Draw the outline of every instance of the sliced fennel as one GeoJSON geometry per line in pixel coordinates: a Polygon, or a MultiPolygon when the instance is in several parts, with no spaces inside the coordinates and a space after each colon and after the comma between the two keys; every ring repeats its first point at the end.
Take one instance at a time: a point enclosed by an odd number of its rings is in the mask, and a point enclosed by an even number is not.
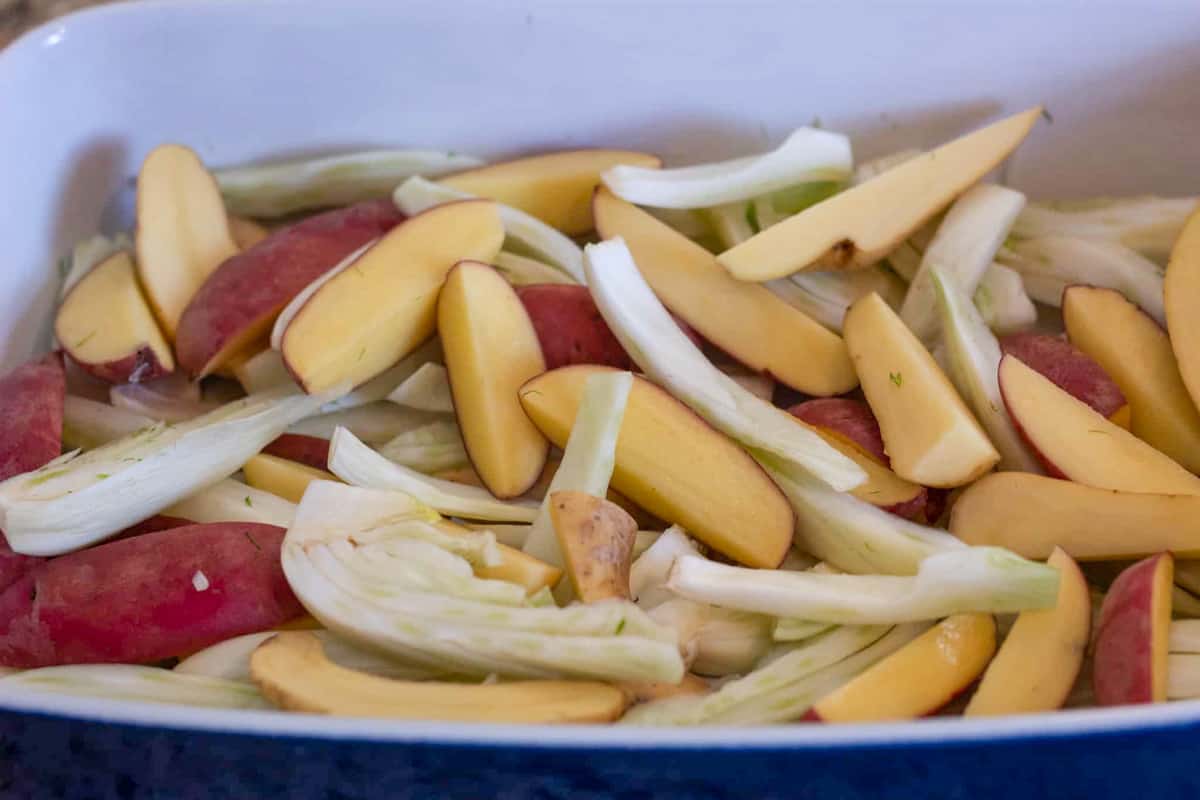
{"type": "Polygon", "coordinates": [[[752,222],[756,233],[764,230],[832,196],[842,189],[844,183],[840,181],[817,181],[801,184],[757,197],[752,200],[747,222],[752,222]]]}
{"type": "Polygon", "coordinates": [[[852,184],[857,185],[863,183],[922,154],[921,149],[911,148],[901,150],[860,163],[855,169],[852,178],[852,184]]]}
{"type": "Polygon", "coordinates": [[[1188,217],[1196,208],[1200,198],[1194,197],[1169,198],[1153,196],[1136,196],[1119,198],[1098,198],[1090,200],[1031,203],[1017,219],[1013,227],[1013,236],[1019,238],[1036,238],[1046,236],[1069,236],[1090,239],[1103,239],[1125,246],[1158,263],[1165,263],[1188,217]]]}
{"type": "Polygon", "coordinates": [[[111,237],[98,234],[76,244],[73,248],[71,254],[62,260],[62,284],[59,297],[64,297],[80,278],[98,264],[116,253],[133,249],[133,243],[129,235],[123,232],[111,237]]]}
{"type": "Polygon", "coordinates": [[[743,673],[753,668],[771,647],[772,618],[763,615],[721,608],[676,597],[649,609],[648,616],[656,622],[675,630],[680,647],[689,661],[691,671],[700,675],[718,677],[743,673]]]}
{"type": "Polygon", "coordinates": [[[165,509],[164,514],[189,520],[196,523],[223,522],[251,522],[269,524],[285,528],[291,525],[296,511],[296,505],[274,494],[252,487],[233,479],[224,479],[191,494],[165,509]]]}
{"type": "Polygon", "coordinates": [[[749,219],[749,209],[745,201],[720,205],[705,209],[704,213],[710,227],[720,243],[726,250],[752,237],[756,232],[749,219]]]}
{"type": "Polygon", "coordinates": [[[704,208],[744,200],[798,184],[820,181],[841,181],[851,176],[852,160],[850,141],[843,135],[808,127],[795,130],[776,150],[754,156],[676,169],[650,169],[626,165],[613,166],[603,174],[602,180],[614,194],[634,204],[665,208],[704,208]]]}
{"type": "Polygon", "coordinates": [[[713,233],[702,209],[683,209],[649,208],[645,209],[658,219],[688,238],[695,240],[702,240],[711,237],[713,233]]]}
{"type": "Polygon", "coordinates": [[[660,725],[749,724],[790,721],[799,717],[826,692],[836,687],[833,677],[845,680],[899,647],[912,626],[889,630],[886,626],[840,628],[797,646],[743,677],[729,682],[710,695],[665,700],[634,707],[621,719],[621,724],[660,725]],[[831,671],[840,664],[848,664],[846,669],[831,671]],[[857,653],[866,656],[850,661],[857,653]],[[885,647],[872,647],[887,642],[885,647]]]}
{"type": "Polygon", "coordinates": [[[481,165],[480,159],[450,152],[427,150],[372,150],[271,164],[221,169],[213,172],[227,207],[233,213],[257,217],[279,217],[299,210],[347,205],[359,201],[386,196],[402,181],[414,175],[437,176],[481,165]]]}
{"type": "Polygon", "coordinates": [[[430,477],[395,463],[372,450],[347,429],[339,427],[334,433],[331,441],[328,466],[330,471],[349,484],[361,487],[405,492],[439,512],[466,518],[502,522],[533,522],[538,513],[538,506],[528,501],[500,501],[484,489],[430,477]]]}
{"type": "Polygon", "coordinates": [[[281,354],[276,350],[267,348],[252,356],[234,369],[239,382],[248,394],[259,392],[282,385],[292,385],[294,382],[283,361],[281,354]]]}
{"type": "Polygon", "coordinates": [[[974,547],[931,555],[921,562],[917,576],[850,575],[758,570],[721,564],[696,556],[683,556],[675,561],[667,586],[681,597],[726,608],[847,625],[889,624],[928,620],[966,612],[1005,613],[1054,607],[1056,601],[1059,577],[1056,568],[1026,560],[1000,548],[974,547]]]}
{"type": "Polygon", "coordinates": [[[1042,474],[1042,470],[1037,460],[1026,446],[1007,410],[999,387],[998,370],[1002,354],[999,342],[983,320],[975,306],[950,277],[935,267],[929,272],[935,289],[943,341],[951,379],[985,429],[1002,457],[997,469],[1042,474]]]}
{"type": "Polygon", "coordinates": [[[788,498],[797,514],[796,545],[837,568],[850,573],[900,575],[916,574],[922,560],[937,552],[965,547],[959,539],[941,530],[911,522],[844,493],[834,491],[810,477],[790,468],[775,456],[757,452],[758,459],[788,498]]]}
{"type": "Polygon", "coordinates": [[[89,696],[113,700],[137,701],[162,704],[199,706],[217,708],[267,708],[271,707],[251,683],[198,675],[183,674],[160,668],[122,664],[90,664],[48,667],[24,671],[0,678],[0,695],[7,693],[23,695],[31,691],[78,696],[89,696]]]}
{"type": "Polygon", "coordinates": [[[909,240],[901,243],[887,257],[887,262],[894,272],[904,280],[911,283],[916,276],[920,268],[923,253],[909,240]]]}
{"type": "MultiPolygon", "coordinates": [[[[550,516],[550,497],[557,491],[576,491],[603,498],[607,493],[615,463],[615,451],[633,378],[630,372],[605,372],[587,377],[583,394],[561,460],[543,500],[523,549],[525,553],[559,568],[566,566],[550,516]]],[[[560,585],[568,588],[571,581],[564,581],[560,585]]],[[[557,595],[561,603],[565,599],[557,595]]]]}
{"type": "Polygon", "coordinates": [[[454,413],[454,407],[446,367],[435,363],[424,363],[407,377],[387,395],[387,399],[396,404],[431,412],[454,413]]]}
{"type": "Polygon", "coordinates": [[[98,542],[239,470],[240,466],[295,422],[313,412],[332,396],[308,396],[288,389],[270,391],[231,403],[203,416],[174,426],[155,426],[81,454],[72,453],[55,460],[40,469],[0,482],[0,524],[14,550],[27,555],[58,555],[98,542]]]}
{"type": "Polygon", "coordinates": [[[544,677],[564,676],[613,680],[681,680],[684,668],[671,631],[656,624],[631,602],[608,602],[559,608],[531,605],[520,586],[513,584],[515,604],[479,600],[495,591],[496,582],[472,577],[468,561],[448,547],[495,547],[490,534],[445,535],[409,498],[377,492],[366,503],[351,499],[352,516],[347,518],[347,488],[328,483],[311,485],[283,544],[282,565],[290,585],[306,608],[331,631],[361,646],[382,650],[413,663],[453,673],[477,676],[544,677]],[[415,542],[427,551],[418,568],[406,567],[415,542]],[[439,557],[429,557],[440,533],[446,546],[439,557]],[[387,514],[389,503],[401,513],[387,514]]]}
{"type": "Polygon", "coordinates": [[[399,435],[445,418],[441,415],[400,406],[386,401],[379,401],[357,407],[314,415],[290,427],[287,432],[329,439],[339,427],[346,428],[359,438],[372,445],[385,443],[399,435]]]}
{"type": "MultiPolygon", "coordinates": [[[[558,267],[577,282],[583,283],[582,254],[578,245],[567,236],[533,216],[513,207],[497,203],[507,239],[536,257],[558,267]]],[[[475,197],[468,193],[432,182],[418,176],[409,179],[397,187],[393,195],[393,201],[400,210],[409,215],[414,215],[437,205],[475,197]]]]}
{"type": "Polygon", "coordinates": [[[936,267],[953,278],[958,286],[969,295],[973,294],[987,268],[991,264],[1025,202],[1024,195],[1014,190],[990,184],[979,184],[961,195],[950,208],[923,256],[920,268],[912,280],[900,312],[902,319],[918,337],[927,343],[933,341],[938,332],[935,294],[929,272],[936,267]]]}
{"type": "Polygon", "coordinates": [[[776,621],[773,631],[773,639],[778,642],[790,642],[806,640],[831,629],[835,624],[830,623],[791,618],[783,618],[776,621]]]}
{"type": "MultiPolygon", "coordinates": [[[[174,667],[174,673],[209,677],[232,681],[251,682],[249,662],[251,654],[263,642],[275,635],[277,631],[266,631],[236,637],[216,644],[190,655],[174,667]]],[[[362,648],[323,630],[311,631],[320,639],[327,657],[342,667],[391,679],[412,681],[444,679],[450,676],[428,666],[411,664],[375,651],[362,648]]]]}
{"type": "Polygon", "coordinates": [[[501,251],[493,260],[493,266],[504,275],[510,284],[517,286],[544,284],[559,284],[574,285],[578,282],[565,272],[539,260],[507,251],[501,251]]]}
{"type": "Polygon", "coordinates": [[[994,261],[986,270],[973,296],[973,301],[981,317],[990,329],[1002,336],[1027,329],[1037,322],[1037,310],[1024,285],[1021,275],[1013,269],[994,261]]]}
{"type": "Polygon", "coordinates": [[[457,424],[451,419],[435,421],[423,426],[401,433],[379,448],[380,455],[396,463],[423,473],[430,474],[467,465],[469,461],[457,424]]]}
{"type": "Polygon", "coordinates": [[[110,388],[110,401],[113,407],[162,422],[171,423],[184,422],[215,410],[221,404],[208,400],[201,399],[199,391],[191,392],[179,392],[172,384],[174,376],[170,377],[167,385],[160,388],[157,381],[146,383],[131,383],[115,385],[110,388]]]}
{"type": "Polygon", "coordinates": [[[764,285],[783,300],[834,331],[840,333],[845,315],[850,306],[862,296],[876,292],[893,308],[898,308],[903,301],[906,288],[902,280],[881,264],[863,269],[834,272],[818,272],[806,271],[787,277],[768,281],[764,285]]]}
{"type": "Polygon", "coordinates": [[[585,248],[587,283],[602,315],[629,355],[646,373],[717,428],[749,447],[765,450],[809,472],[840,492],[854,488],[867,480],[863,470],[785,412],[760,399],[715,368],[681,330],[645,282],[623,240],[617,238],[585,248]]]}
{"type": "MultiPolygon", "coordinates": [[[[532,524],[488,524],[484,525],[474,525],[476,529],[492,532],[496,537],[497,542],[516,549],[522,549],[532,529],[532,524]]],[[[636,535],[631,557],[636,560],[643,554],[662,536],[662,532],[655,530],[639,530],[636,535]]]]}
{"type": "Polygon", "coordinates": [[[1085,284],[1118,290],[1162,325],[1166,326],[1163,300],[1164,268],[1127,247],[1113,241],[1062,236],[1047,236],[1025,240],[1010,240],[998,259],[1021,274],[1026,289],[1034,300],[1056,307],[1060,307],[1063,290],[1071,284],[1085,284]]]}
{"type": "Polygon", "coordinates": [[[137,413],[85,398],[67,395],[64,402],[62,439],[68,448],[91,449],[155,425],[155,420],[137,413]]]}
{"type": "Polygon", "coordinates": [[[671,526],[633,562],[630,571],[630,588],[632,597],[642,608],[650,609],[672,599],[675,595],[667,589],[666,585],[670,570],[677,558],[683,555],[702,555],[701,551],[679,526],[671,526]]]}

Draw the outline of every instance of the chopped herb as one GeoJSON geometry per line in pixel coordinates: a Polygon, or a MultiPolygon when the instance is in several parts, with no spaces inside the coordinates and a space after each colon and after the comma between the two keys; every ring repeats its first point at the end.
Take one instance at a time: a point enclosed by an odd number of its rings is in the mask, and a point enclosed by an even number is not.
{"type": "Polygon", "coordinates": [[[365,357],[367,346],[363,346],[358,354],[357,361],[361,361],[365,357]]]}
{"type": "Polygon", "coordinates": [[[889,378],[894,385],[898,387],[902,387],[903,380],[902,373],[898,372],[893,373],[889,372],[889,378]]]}
{"type": "Polygon", "coordinates": [[[621,634],[624,629],[626,625],[626,619],[622,618],[617,625],[615,632],[615,636],[621,634]]]}
{"type": "Polygon", "coordinates": [[[253,537],[249,531],[243,531],[243,534],[248,540],[255,548],[257,550],[261,552],[262,548],[253,537]]]}
{"type": "Polygon", "coordinates": [[[110,477],[110,474],[106,473],[99,473],[96,475],[97,479],[101,480],[106,479],[110,477]]]}
{"type": "Polygon", "coordinates": [[[252,502],[250,496],[245,496],[244,498],[244,502],[247,507],[252,507],[252,502]]]}
{"type": "Polygon", "coordinates": [[[96,335],[96,331],[92,331],[77,342],[76,341],[75,347],[81,347],[92,338],[96,335]]]}

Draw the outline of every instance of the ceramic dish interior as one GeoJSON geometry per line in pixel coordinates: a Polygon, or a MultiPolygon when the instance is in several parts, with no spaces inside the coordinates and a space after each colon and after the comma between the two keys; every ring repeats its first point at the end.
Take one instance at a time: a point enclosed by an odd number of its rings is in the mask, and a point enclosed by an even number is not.
{"type": "MultiPolygon", "coordinates": [[[[1200,73],[1200,6],[1175,3],[1132,15],[1127,7],[1053,3],[957,7],[844,4],[681,7],[669,4],[351,3],[281,2],[232,3],[173,0],[109,7],[68,17],[29,34],[0,55],[0,181],[5,197],[0,232],[5,243],[0,301],[0,361],[8,367],[42,346],[56,283],[52,260],[84,235],[129,224],[130,178],[147,149],[163,141],[187,142],[212,165],[373,145],[429,145],[494,156],[527,150],[596,145],[644,148],[678,164],[764,149],[796,126],[814,121],[852,134],[857,158],[937,142],[1008,112],[1043,102],[1051,115],[1007,167],[1006,181],[1035,197],[1131,193],[1194,194],[1200,178],[1193,131],[1200,129],[1194,77],[1200,73]]],[[[114,701],[6,696],[0,707],[24,712],[161,726],[283,735],[459,742],[696,746],[729,742],[720,730],[656,730],[407,724],[256,712],[223,712],[126,704],[114,701]]],[[[1200,703],[1079,712],[989,721],[932,720],[886,726],[795,726],[739,732],[738,746],[988,739],[1193,724],[1200,719],[1200,703]]]]}

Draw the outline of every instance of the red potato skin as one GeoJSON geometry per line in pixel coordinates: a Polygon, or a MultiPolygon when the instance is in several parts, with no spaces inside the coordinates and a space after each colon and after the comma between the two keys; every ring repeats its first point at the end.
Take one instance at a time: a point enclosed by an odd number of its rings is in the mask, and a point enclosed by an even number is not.
{"type": "Polygon", "coordinates": [[[789,407],[788,412],[810,425],[827,429],[839,434],[856,445],[863,451],[885,466],[890,466],[890,460],[886,454],[879,425],[871,409],[865,402],[845,397],[833,397],[812,399],[789,407]]]}
{"type": "Polygon", "coordinates": [[[1139,561],[1123,570],[1113,582],[1104,598],[1096,631],[1092,678],[1095,699],[1100,706],[1153,703],[1153,635],[1154,623],[1152,611],[1156,591],[1171,591],[1171,586],[1156,586],[1160,560],[1173,558],[1169,553],[1161,553],[1139,561]]]}
{"type": "Polygon", "coordinates": [[[203,284],[182,314],[176,335],[176,356],[180,366],[195,378],[215,370],[228,347],[253,334],[261,334],[296,294],[355,250],[395,227],[405,217],[390,200],[373,200],[319,214],[277,231],[251,247],[227,259],[203,284]]]}
{"type": "MultiPolygon", "coordinates": [[[[560,284],[539,284],[519,287],[517,292],[535,328],[548,370],[575,364],[599,364],[629,371],[637,368],[607,325],[586,287],[560,284]]],[[[699,348],[704,342],[693,329],[681,320],[675,318],[681,329],[699,348]]]]}
{"type": "Polygon", "coordinates": [[[233,636],[274,627],[304,613],[283,575],[279,553],[285,530],[276,526],[248,523],[213,523],[187,526],[107,543],[46,561],[32,569],[0,595],[0,665],[22,668],[81,663],[149,663],[197,650],[233,636]],[[196,572],[203,572],[209,584],[202,592],[192,584],[196,572]]]}
{"type": "MultiPolygon", "coordinates": [[[[831,432],[852,443],[861,451],[881,464],[890,467],[890,460],[885,453],[881,433],[876,418],[866,403],[846,397],[812,399],[787,408],[789,413],[810,425],[831,432]]],[[[923,486],[921,491],[910,500],[883,509],[902,518],[920,522],[927,521],[928,515],[938,510],[930,508],[930,497],[933,490],[923,486]]]]}
{"type": "Polygon", "coordinates": [[[56,352],[25,363],[0,379],[0,481],[39,468],[61,454],[62,423],[65,393],[65,373],[61,354],[56,352]]]}
{"type": "Polygon", "coordinates": [[[1106,418],[1110,418],[1127,403],[1126,399],[1118,386],[1099,364],[1065,339],[1054,335],[1025,332],[1002,337],[999,342],[1003,353],[1012,355],[1106,418]]]}
{"type": "MultiPolygon", "coordinates": [[[[25,363],[0,379],[0,481],[38,468],[60,455],[66,378],[62,356],[55,352],[25,363]]],[[[41,563],[44,559],[14,553],[4,538],[0,535],[0,591],[15,582],[30,569],[41,563]]]]}
{"type": "Polygon", "coordinates": [[[330,444],[329,440],[323,438],[299,434],[283,434],[263,448],[262,453],[298,462],[317,469],[326,470],[330,444]]]}
{"type": "Polygon", "coordinates": [[[171,370],[166,369],[149,346],[143,346],[134,353],[117,360],[101,363],[83,363],[71,357],[71,361],[84,371],[101,380],[115,384],[144,382],[171,374],[171,370]]]}

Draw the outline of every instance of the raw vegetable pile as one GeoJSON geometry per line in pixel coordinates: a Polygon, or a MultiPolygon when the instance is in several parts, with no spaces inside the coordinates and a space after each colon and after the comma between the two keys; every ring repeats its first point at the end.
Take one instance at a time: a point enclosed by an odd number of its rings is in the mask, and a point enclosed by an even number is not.
{"type": "Polygon", "coordinates": [[[1071,203],[1035,202],[985,177],[1015,151],[1039,120],[1036,107],[926,152],[902,152],[856,165],[845,135],[803,127],[770,153],[698,166],[665,169],[653,155],[619,150],[571,150],[494,163],[436,151],[382,151],[211,172],[189,148],[167,143],[148,154],[138,175],[136,231],[79,243],[67,260],[53,349],[0,378],[0,666],[0,694],[45,691],[168,703],[414,719],[688,725],[900,720],[940,713],[993,715],[1200,697],[1200,559],[1200,219],[1195,198],[1132,197],[1071,203]]]}

